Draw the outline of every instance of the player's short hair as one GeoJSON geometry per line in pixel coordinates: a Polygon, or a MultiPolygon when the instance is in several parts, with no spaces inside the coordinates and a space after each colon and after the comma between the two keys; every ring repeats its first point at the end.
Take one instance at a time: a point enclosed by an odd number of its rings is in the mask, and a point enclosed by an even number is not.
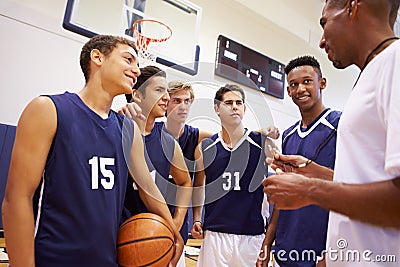
{"type": "Polygon", "coordinates": [[[242,97],[243,103],[245,102],[245,95],[244,90],[240,87],[234,84],[227,84],[223,86],[216,92],[214,100],[214,104],[218,106],[219,106],[222,100],[224,94],[228,92],[240,92],[242,97]]]}
{"type": "Polygon", "coordinates": [[[183,91],[189,92],[191,101],[192,100],[194,100],[194,93],[193,88],[190,83],[179,81],[172,81],[168,83],[169,90],[168,88],[168,90],[170,94],[173,94],[178,92],[183,91]]]}
{"type": "Polygon", "coordinates": [[[309,66],[313,67],[319,78],[322,78],[322,73],[320,65],[316,58],[312,56],[306,55],[305,56],[301,56],[291,60],[287,65],[286,64],[285,71],[286,75],[293,69],[300,66],[309,66]]]}
{"type": "MultiPolygon", "coordinates": [[[[166,72],[155,66],[150,65],[139,69],[141,74],[138,76],[137,81],[133,87],[133,89],[136,89],[143,94],[144,98],[145,96],[145,89],[147,86],[151,77],[162,77],[166,78],[166,72]]],[[[133,98],[132,99],[132,94],[125,94],[128,103],[132,102],[133,98]]]]}
{"type": "Polygon", "coordinates": [[[137,49],[134,42],[123,37],[118,36],[106,35],[96,35],[89,40],[82,48],[80,55],[80,65],[85,78],[86,83],[88,82],[90,75],[90,60],[91,62],[90,54],[93,49],[97,49],[106,56],[110,54],[119,44],[128,45],[134,49],[137,54],[137,49]]]}

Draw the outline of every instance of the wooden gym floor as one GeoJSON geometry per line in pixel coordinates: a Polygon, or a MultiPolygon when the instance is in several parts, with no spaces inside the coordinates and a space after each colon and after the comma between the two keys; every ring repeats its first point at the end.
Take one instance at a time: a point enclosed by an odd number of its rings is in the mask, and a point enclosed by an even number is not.
{"type": "MultiPolygon", "coordinates": [[[[186,267],[195,267],[197,263],[197,256],[187,256],[185,257],[186,267]]],[[[187,243],[188,246],[200,247],[201,243],[201,240],[193,239],[189,239],[187,243]]],[[[4,238],[0,238],[0,248],[4,248],[5,247],[5,243],[4,238]]],[[[0,262],[0,267],[7,267],[8,265],[8,263],[0,262]]]]}

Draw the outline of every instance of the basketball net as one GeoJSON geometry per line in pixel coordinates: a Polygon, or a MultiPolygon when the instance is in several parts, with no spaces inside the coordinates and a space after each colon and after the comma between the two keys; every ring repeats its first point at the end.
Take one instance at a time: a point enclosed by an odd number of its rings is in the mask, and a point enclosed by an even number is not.
{"type": "Polygon", "coordinates": [[[132,27],[135,43],[138,50],[139,65],[142,67],[150,65],[154,65],[159,50],[160,44],[168,40],[172,35],[172,31],[169,26],[162,22],[161,21],[145,19],[135,21],[132,27]]]}

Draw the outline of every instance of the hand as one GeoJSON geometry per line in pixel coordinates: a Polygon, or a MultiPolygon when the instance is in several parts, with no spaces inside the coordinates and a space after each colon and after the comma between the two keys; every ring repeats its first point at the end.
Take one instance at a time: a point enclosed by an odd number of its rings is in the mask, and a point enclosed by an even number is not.
{"type": "Polygon", "coordinates": [[[191,234],[193,235],[191,236],[197,239],[203,239],[204,237],[204,233],[202,227],[202,223],[198,221],[195,221],[192,227],[191,234]]]}
{"type": "Polygon", "coordinates": [[[279,169],[285,172],[292,172],[303,175],[310,178],[317,178],[325,180],[332,181],[333,179],[333,170],[327,167],[320,165],[316,163],[311,160],[299,155],[285,155],[277,153],[272,157],[268,157],[265,162],[274,170],[279,169]]]}
{"type": "Polygon", "coordinates": [[[145,121],[146,119],[146,117],[142,114],[142,110],[137,103],[133,102],[127,104],[118,111],[119,114],[122,114],[136,121],[139,119],[145,121]]]}
{"type": "Polygon", "coordinates": [[[268,267],[268,264],[270,260],[270,256],[271,248],[267,243],[268,243],[266,238],[264,238],[260,252],[256,262],[256,267],[268,267]]]}
{"type": "Polygon", "coordinates": [[[280,135],[279,129],[277,127],[273,126],[268,126],[268,127],[260,129],[260,132],[261,134],[273,139],[278,139],[280,135]]]}
{"type": "Polygon", "coordinates": [[[273,170],[275,170],[278,168],[285,172],[293,172],[305,175],[309,166],[312,162],[312,161],[300,155],[285,155],[278,153],[276,153],[273,158],[268,158],[266,159],[266,163],[270,165],[273,170]]]}
{"type": "Polygon", "coordinates": [[[174,228],[175,246],[174,255],[169,265],[170,267],[174,267],[177,266],[184,249],[184,243],[182,238],[178,230],[177,231],[175,226],[174,228]]]}
{"type": "Polygon", "coordinates": [[[308,205],[313,204],[310,197],[309,190],[315,187],[317,183],[322,180],[308,178],[302,175],[293,173],[284,173],[278,168],[276,170],[278,174],[270,176],[263,181],[264,193],[269,194],[268,199],[269,203],[274,203],[274,207],[280,209],[297,209],[308,205]]]}

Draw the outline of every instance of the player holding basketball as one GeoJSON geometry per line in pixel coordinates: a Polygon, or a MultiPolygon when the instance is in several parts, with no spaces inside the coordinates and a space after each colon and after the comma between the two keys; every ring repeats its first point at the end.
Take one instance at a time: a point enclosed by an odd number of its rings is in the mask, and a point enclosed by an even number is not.
{"type": "MultiPolygon", "coordinates": [[[[200,193],[193,204],[194,210],[194,224],[192,230],[193,238],[204,238],[198,261],[198,266],[253,266],[258,256],[258,252],[264,237],[265,218],[262,214],[262,206],[264,198],[261,183],[265,176],[266,171],[264,162],[266,151],[273,150],[274,146],[272,141],[259,133],[246,130],[241,122],[246,109],[244,102],[245,98],[244,92],[239,86],[227,84],[217,91],[214,100],[214,108],[221,121],[222,131],[202,141],[196,152],[197,163],[195,181],[195,185],[199,191],[205,185],[205,209],[204,222],[201,224],[201,211],[203,202],[200,193]]],[[[267,155],[272,156],[269,152],[267,155]]]]}
{"type": "MultiPolygon", "coordinates": [[[[141,73],[135,86],[133,94],[126,95],[128,102],[134,100],[142,110],[142,114],[146,117],[146,121],[140,120],[136,120],[145,141],[145,155],[148,168],[168,204],[176,226],[183,234],[187,233],[187,228],[182,228],[191,197],[192,184],[185,163],[181,148],[171,135],[160,127],[155,127],[155,122],[156,118],[163,117],[166,111],[168,102],[170,98],[168,92],[168,85],[166,79],[166,73],[157,67],[153,66],[147,66],[140,69],[141,73]],[[173,181],[168,181],[171,174],[173,181]]],[[[125,207],[127,217],[143,212],[148,211],[141,202],[135,187],[130,183],[127,188],[125,207]]],[[[185,266],[184,258],[182,255],[179,266],[185,266]]]]}
{"type": "MultiPolygon", "coordinates": [[[[114,96],[129,93],[140,73],[137,63],[137,53],[134,43],[119,37],[99,35],[89,40],[83,47],[80,60],[86,83],[83,89],[76,94],[67,92],[61,95],[41,96],[30,102],[23,112],[18,124],[3,207],[3,219],[10,265],[14,267],[45,266],[53,267],[88,266],[117,266],[116,241],[123,208],[123,202],[128,176],[128,166],[141,188],[141,196],[151,211],[165,217],[169,223],[174,224],[166,204],[155,200],[163,198],[146,169],[143,154],[143,144],[136,125],[110,109],[114,96]]],[[[177,250],[173,261],[175,265],[183,249],[182,240],[175,228],[177,250]]]]}
{"type": "Polygon", "coordinates": [[[391,23],[393,10],[398,10],[399,0],[328,0],[325,4],[320,21],[323,31],[320,47],[326,51],[335,68],[343,69],[353,64],[359,67],[361,71],[342,114],[338,129],[337,152],[333,181],[306,177],[292,173],[285,173],[270,177],[264,182],[265,192],[271,194],[270,200],[280,209],[293,209],[312,204],[316,204],[331,210],[328,227],[326,260],[328,266],[394,266],[399,266],[394,262],[380,262],[379,255],[398,255],[400,248],[400,143],[398,136],[400,132],[400,106],[397,101],[400,97],[400,43],[394,35],[391,23]],[[367,252],[361,255],[358,261],[348,261],[344,258],[333,258],[331,251],[339,248],[345,253],[350,251],[367,252]]]}
{"type": "MultiPolygon", "coordinates": [[[[298,158],[299,162],[284,166],[285,170],[297,172],[307,171],[311,166],[297,168],[299,164],[306,163],[314,165],[318,164],[331,169],[330,174],[332,179],[335,159],[336,141],[336,131],[341,113],[325,107],[322,102],[322,92],[326,87],[326,79],[322,75],[319,62],[313,56],[303,56],[291,60],[285,68],[288,83],[287,92],[292,101],[298,106],[302,119],[284,131],[282,138],[282,153],[288,155],[300,155],[304,157],[298,158]]],[[[295,210],[281,210],[275,209],[272,214],[257,266],[267,266],[272,244],[275,239],[274,254],[276,263],[280,266],[315,266],[317,258],[322,256],[322,252],[325,248],[328,217],[328,211],[316,205],[311,205],[295,210]],[[290,251],[296,251],[301,255],[305,255],[303,251],[312,252],[311,257],[289,257],[290,251]]]]}

